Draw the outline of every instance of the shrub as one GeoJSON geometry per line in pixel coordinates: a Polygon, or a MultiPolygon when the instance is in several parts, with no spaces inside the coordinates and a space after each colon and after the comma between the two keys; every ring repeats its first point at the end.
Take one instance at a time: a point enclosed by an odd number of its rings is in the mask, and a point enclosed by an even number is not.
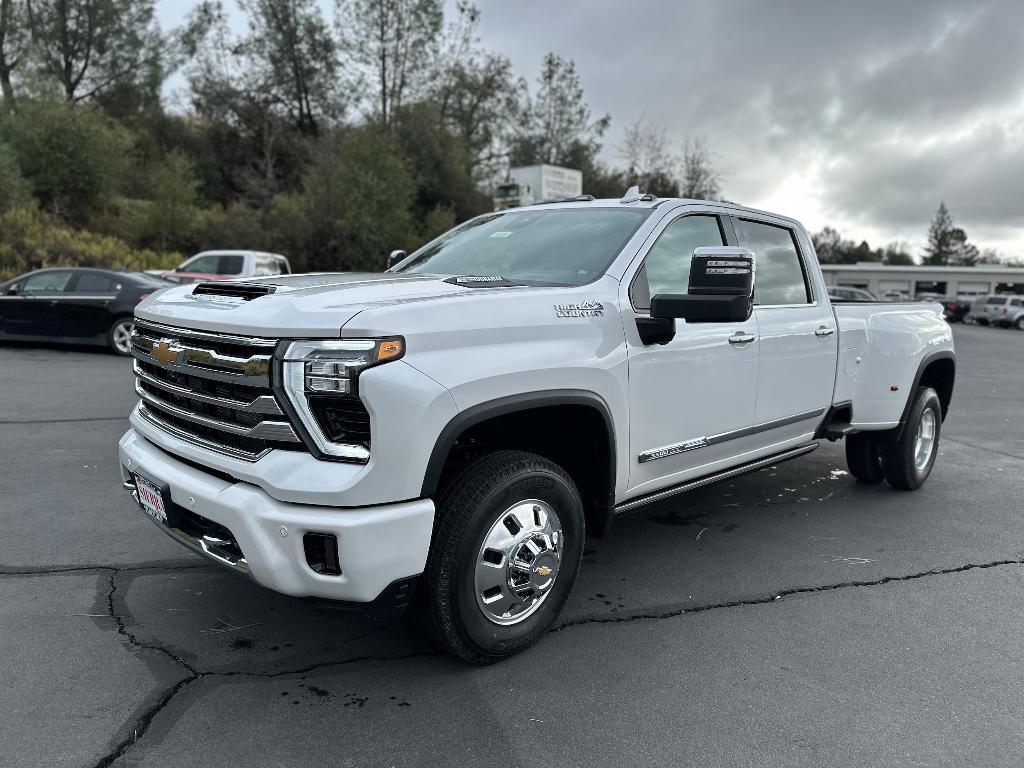
{"type": "Polygon", "coordinates": [[[183,259],[180,253],[161,254],[151,250],[134,249],[119,238],[73,229],[33,207],[12,208],[0,215],[0,279],[6,279],[33,269],[57,266],[87,266],[121,268],[136,270],[172,268],[183,259]]]}

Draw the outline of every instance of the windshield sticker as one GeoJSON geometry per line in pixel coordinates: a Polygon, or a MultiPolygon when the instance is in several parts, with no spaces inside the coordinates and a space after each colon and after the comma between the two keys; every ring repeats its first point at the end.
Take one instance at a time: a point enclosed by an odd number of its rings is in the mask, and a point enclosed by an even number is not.
{"type": "Polygon", "coordinates": [[[512,235],[514,233],[511,231],[495,231],[488,237],[493,238],[498,238],[496,239],[506,238],[512,235]]]}
{"type": "Polygon", "coordinates": [[[604,313],[603,305],[600,302],[591,300],[570,304],[558,304],[554,305],[556,317],[563,318],[586,317],[602,317],[604,313]]]}

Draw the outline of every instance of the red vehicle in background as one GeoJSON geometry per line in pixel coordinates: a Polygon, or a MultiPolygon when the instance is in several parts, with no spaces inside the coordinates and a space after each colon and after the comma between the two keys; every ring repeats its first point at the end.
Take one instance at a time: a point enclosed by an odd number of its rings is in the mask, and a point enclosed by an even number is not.
{"type": "Polygon", "coordinates": [[[282,255],[263,252],[243,250],[202,251],[188,259],[172,271],[150,271],[150,273],[176,283],[190,283],[204,281],[289,274],[291,271],[288,259],[282,255]]]}

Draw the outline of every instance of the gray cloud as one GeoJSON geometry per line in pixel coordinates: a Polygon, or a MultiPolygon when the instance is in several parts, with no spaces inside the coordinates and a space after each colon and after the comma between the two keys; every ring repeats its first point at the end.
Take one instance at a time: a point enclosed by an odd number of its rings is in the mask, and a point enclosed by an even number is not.
{"type": "MultiPolygon", "coordinates": [[[[731,2],[639,4],[570,0],[553,6],[532,1],[515,3],[483,2],[483,41],[509,55],[523,74],[534,75],[543,52],[553,49],[576,60],[595,111],[612,113],[617,128],[640,115],[666,126],[677,140],[696,135],[707,137],[729,170],[724,192],[733,199],[754,204],[773,199],[787,174],[804,172],[818,220],[809,225],[838,224],[855,237],[866,231],[878,237],[920,239],[939,199],[945,199],[967,231],[987,232],[1024,253],[1024,233],[1011,229],[1024,223],[1024,88],[1024,3],[1018,2],[731,2]]],[[[614,128],[605,155],[614,162],[617,133],[614,128]]]]}

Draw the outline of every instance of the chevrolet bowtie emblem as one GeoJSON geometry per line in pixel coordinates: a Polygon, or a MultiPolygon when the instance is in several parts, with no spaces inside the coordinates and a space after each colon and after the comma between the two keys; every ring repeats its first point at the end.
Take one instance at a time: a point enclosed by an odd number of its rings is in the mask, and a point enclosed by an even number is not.
{"type": "Polygon", "coordinates": [[[547,566],[539,566],[534,570],[539,576],[546,577],[552,573],[552,568],[547,566]]]}
{"type": "Polygon", "coordinates": [[[173,346],[171,342],[164,340],[155,343],[151,349],[151,355],[164,366],[168,366],[177,362],[180,351],[181,350],[173,346]]]}

